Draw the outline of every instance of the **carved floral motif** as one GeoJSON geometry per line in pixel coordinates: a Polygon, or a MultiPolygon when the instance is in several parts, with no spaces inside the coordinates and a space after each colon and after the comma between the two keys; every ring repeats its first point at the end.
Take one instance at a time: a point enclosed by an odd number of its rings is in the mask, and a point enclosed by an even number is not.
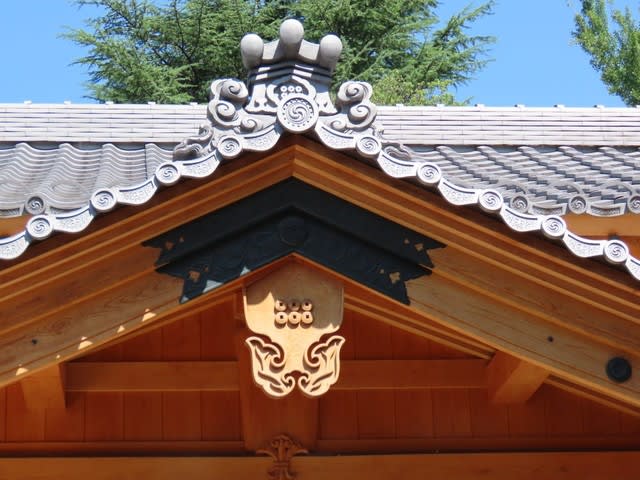
{"type": "Polygon", "coordinates": [[[309,452],[300,445],[300,444],[286,435],[279,435],[272,440],[267,448],[259,450],[255,453],[267,455],[273,458],[274,462],[268,471],[268,476],[270,480],[292,480],[296,478],[296,474],[290,470],[290,461],[295,455],[306,454],[309,452]]]}

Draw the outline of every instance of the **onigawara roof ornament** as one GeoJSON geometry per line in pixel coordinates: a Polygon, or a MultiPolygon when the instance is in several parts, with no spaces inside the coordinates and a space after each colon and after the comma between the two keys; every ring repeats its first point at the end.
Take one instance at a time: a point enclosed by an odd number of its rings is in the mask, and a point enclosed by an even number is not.
{"type": "Polygon", "coordinates": [[[337,149],[355,149],[364,156],[375,157],[380,152],[381,144],[373,129],[376,107],[370,101],[372,90],[370,85],[364,82],[347,82],[341,85],[334,106],[329,93],[333,72],[342,50],[342,41],[336,35],[325,35],[318,44],[304,40],[304,28],[298,20],[290,19],[282,22],[279,39],[265,44],[257,34],[246,34],[240,44],[243,63],[249,71],[247,83],[234,79],[222,79],[213,81],[207,110],[208,124],[202,126],[197,137],[189,138],[176,147],[173,158],[180,160],[195,158],[217,151],[222,160],[235,158],[244,151],[266,151],[273,147],[284,132],[299,133],[313,132],[325,145],[337,149]]]}

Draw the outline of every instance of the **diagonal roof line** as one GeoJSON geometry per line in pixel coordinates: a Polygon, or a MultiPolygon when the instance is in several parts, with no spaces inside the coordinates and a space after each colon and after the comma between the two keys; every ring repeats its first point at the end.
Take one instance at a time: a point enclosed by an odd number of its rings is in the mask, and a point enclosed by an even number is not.
{"type": "MultiPolygon", "coordinates": [[[[403,155],[399,155],[395,144],[379,143],[379,153],[375,160],[384,173],[393,178],[415,179],[427,188],[438,191],[449,204],[457,206],[475,206],[500,219],[513,230],[519,232],[537,232],[554,241],[562,244],[577,257],[602,259],[615,266],[625,268],[634,279],[640,280],[640,260],[631,255],[627,244],[621,240],[593,240],[582,237],[570,231],[562,217],[554,215],[533,215],[520,212],[506,205],[499,191],[488,189],[472,189],[460,186],[448,180],[436,164],[412,158],[410,149],[403,147],[403,155]]],[[[25,230],[15,235],[0,240],[0,259],[17,259],[32,243],[44,240],[55,232],[78,233],[86,229],[96,216],[108,212],[120,205],[142,205],[148,202],[160,188],[173,186],[182,178],[206,178],[212,176],[224,158],[215,147],[210,153],[196,159],[163,163],[157,167],[152,177],[132,187],[100,189],[94,192],[89,203],[83,207],[69,213],[40,215],[30,218],[25,230]]],[[[353,143],[344,148],[333,146],[326,136],[318,135],[324,144],[333,149],[361,151],[363,147],[355,148],[353,143]]],[[[358,146],[375,137],[359,136],[355,141],[358,146]]],[[[327,125],[317,127],[326,131],[327,125]]],[[[372,150],[366,156],[371,157],[372,150]]]]}

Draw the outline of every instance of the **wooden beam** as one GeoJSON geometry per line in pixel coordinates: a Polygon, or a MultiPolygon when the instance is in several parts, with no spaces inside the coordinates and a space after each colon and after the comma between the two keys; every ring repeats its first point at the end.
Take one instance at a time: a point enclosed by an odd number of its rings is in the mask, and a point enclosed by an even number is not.
{"type": "MultiPolygon", "coordinates": [[[[638,407],[640,403],[640,376],[632,377],[624,383],[615,383],[606,376],[606,364],[618,352],[604,343],[568,330],[546,320],[528,310],[517,308],[509,298],[491,294],[439,275],[437,268],[430,277],[407,282],[408,294],[412,307],[432,319],[486,343],[491,346],[519,358],[525,358],[559,377],[638,407]]],[[[624,354],[633,367],[640,366],[640,356],[636,354],[624,354]]]]}
{"type": "MultiPolygon", "coordinates": [[[[238,362],[230,361],[168,362],[68,362],[66,369],[66,392],[126,392],[179,391],[236,391],[240,389],[238,362]]],[[[342,361],[339,381],[330,389],[341,390],[393,389],[448,388],[486,388],[486,361],[481,359],[448,359],[444,360],[346,360],[342,361]]]]}
{"type": "Polygon", "coordinates": [[[70,392],[127,392],[180,391],[239,391],[237,362],[232,361],[156,362],[69,362],[67,366],[67,380],[66,389],[70,392]]]}
{"type": "Polygon", "coordinates": [[[431,388],[435,389],[446,388],[486,388],[487,383],[486,368],[486,361],[479,359],[448,359],[446,360],[359,360],[343,361],[341,367],[340,378],[332,389],[341,390],[361,390],[412,389],[431,388]]]}
{"type": "MultiPolygon", "coordinates": [[[[450,454],[316,456],[296,456],[291,459],[291,471],[301,479],[310,480],[330,479],[335,480],[365,479],[369,480],[443,478],[461,480],[481,480],[489,478],[493,480],[538,480],[542,478],[546,480],[635,480],[640,474],[640,451],[624,452],[549,452],[450,454]]],[[[8,458],[0,459],[0,478],[16,480],[44,480],[64,478],[68,480],[105,480],[109,479],[136,480],[140,478],[152,478],[156,480],[173,480],[178,477],[193,480],[227,480],[231,478],[268,478],[267,473],[273,461],[268,457],[241,457],[162,457],[8,458]]]]}
{"type": "Polygon", "coordinates": [[[548,376],[548,371],[525,361],[502,352],[497,352],[489,364],[488,369],[488,395],[491,402],[497,404],[514,404],[526,402],[539,388],[548,376]]]}
{"type": "Polygon", "coordinates": [[[65,364],[58,364],[46,368],[20,381],[26,408],[31,409],[58,408],[65,408],[65,364]]]}
{"type": "Polygon", "coordinates": [[[592,215],[578,214],[568,213],[563,217],[571,231],[579,235],[587,237],[607,237],[613,235],[622,236],[620,237],[628,236],[635,237],[640,236],[640,226],[636,214],[629,213],[622,215],[610,217],[596,217],[592,215]]]}

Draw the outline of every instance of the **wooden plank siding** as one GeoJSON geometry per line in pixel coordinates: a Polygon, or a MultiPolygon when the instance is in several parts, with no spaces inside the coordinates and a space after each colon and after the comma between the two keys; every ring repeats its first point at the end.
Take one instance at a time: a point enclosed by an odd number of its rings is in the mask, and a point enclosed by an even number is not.
{"type": "MultiPolygon", "coordinates": [[[[640,420],[544,383],[527,403],[515,405],[494,405],[489,402],[486,388],[349,391],[332,389],[318,401],[318,451],[377,449],[393,448],[397,451],[421,451],[432,449],[447,451],[495,448],[508,449],[560,447],[591,448],[640,448],[640,420]]],[[[205,447],[215,452],[217,441],[222,449],[228,449],[229,441],[241,450],[242,430],[239,392],[67,392],[67,409],[55,408],[27,409],[19,383],[0,389],[0,452],[33,445],[37,452],[62,451],[80,452],[85,448],[100,452],[127,451],[127,445],[157,445],[164,443],[176,451],[196,453],[205,447]]],[[[176,322],[156,328],[77,359],[82,362],[200,361],[235,361],[236,357],[234,343],[238,325],[231,300],[176,322]]],[[[469,359],[473,356],[393,327],[347,309],[341,333],[347,338],[342,355],[343,360],[376,360],[469,359]]]]}

